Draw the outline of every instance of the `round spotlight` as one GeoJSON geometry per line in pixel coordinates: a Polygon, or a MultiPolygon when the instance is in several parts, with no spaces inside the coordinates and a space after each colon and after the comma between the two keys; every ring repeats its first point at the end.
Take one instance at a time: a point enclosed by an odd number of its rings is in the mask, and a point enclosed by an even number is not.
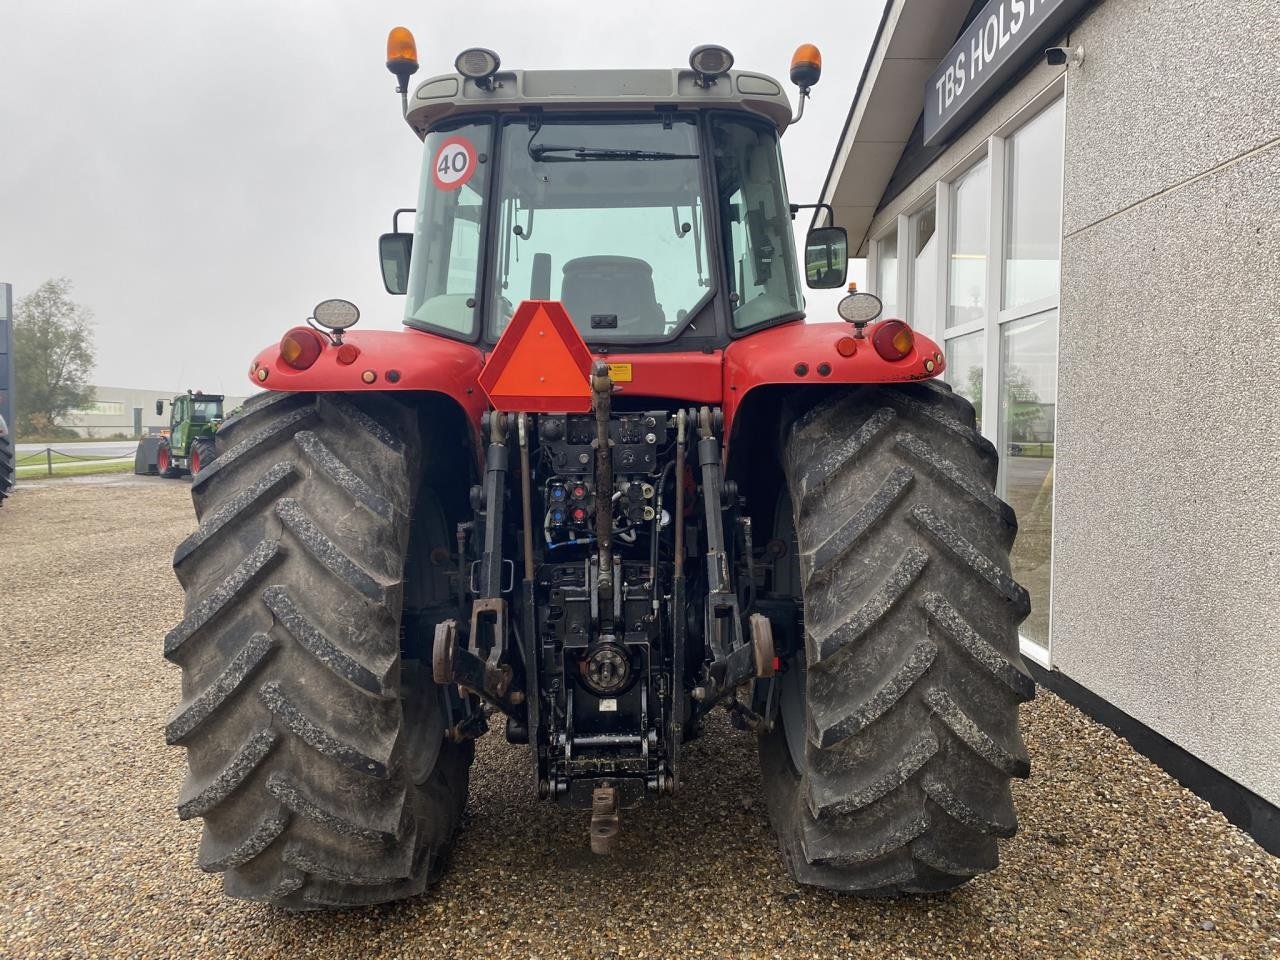
{"type": "Polygon", "coordinates": [[[313,318],[317,324],[330,330],[339,331],[345,330],[353,326],[358,322],[360,315],[359,309],[351,302],[340,299],[331,299],[320,302],[314,309],[313,318]]]}
{"type": "Polygon", "coordinates": [[[497,72],[501,64],[500,58],[494,51],[483,48],[470,48],[461,52],[455,60],[455,68],[458,73],[483,85],[497,72]]]}
{"type": "Polygon", "coordinates": [[[724,47],[712,44],[697,46],[690,54],[689,63],[692,70],[697,73],[704,83],[714,82],[715,78],[727,74],[732,68],[734,61],[733,55],[724,47]]]}
{"type": "Polygon", "coordinates": [[[881,300],[875,294],[856,292],[848,295],[840,301],[837,307],[837,312],[842,319],[859,326],[867,324],[879,316],[883,308],[881,300]]]}

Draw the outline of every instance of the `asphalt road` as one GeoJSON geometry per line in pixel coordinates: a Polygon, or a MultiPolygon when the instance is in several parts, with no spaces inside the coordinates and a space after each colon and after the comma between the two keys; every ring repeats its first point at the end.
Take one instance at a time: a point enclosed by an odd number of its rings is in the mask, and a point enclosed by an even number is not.
{"type": "Polygon", "coordinates": [[[122,457],[134,454],[138,441],[95,441],[54,443],[16,443],[16,451],[19,458],[28,455],[43,451],[47,448],[73,456],[111,456],[122,457]]]}
{"type": "Polygon", "coordinates": [[[1275,960],[1280,954],[1280,862],[1119,739],[1044,690],[1022,713],[1033,777],[1014,786],[1022,830],[1001,847],[1001,867],[949,895],[868,901],[797,887],[781,864],[764,810],[753,739],[718,720],[687,750],[685,789],[677,796],[625,814],[618,853],[598,859],[588,852],[585,816],[530,797],[527,754],[492,733],[480,741],[466,816],[449,872],[431,893],[405,903],[339,914],[297,915],[223,898],[219,879],[196,869],[199,824],[178,821],[174,808],[185,770],[183,752],[164,745],[163,724],[180,696],[178,671],[161,658],[162,636],[181,615],[182,596],[168,566],[173,548],[194,526],[188,484],[126,476],[24,483],[0,514],[0,958],[480,958],[502,960],[662,958],[952,960],[1083,958],[1275,960]]]}

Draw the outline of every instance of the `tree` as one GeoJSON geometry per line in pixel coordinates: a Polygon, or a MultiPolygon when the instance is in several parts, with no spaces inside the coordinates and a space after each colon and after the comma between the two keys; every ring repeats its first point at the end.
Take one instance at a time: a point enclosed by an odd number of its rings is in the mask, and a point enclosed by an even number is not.
{"type": "Polygon", "coordinates": [[[1005,399],[1008,423],[1008,436],[1011,441],[1034,442],[1034,428],[1044,413],[1034,382],[1020,366],[1012,365],[1006,370],[1005,399]]]}
{"type": "Polygon", "coordinates": [[[46,280],[39,288],[19,301],[14,314],[13,343],[15,380],[16,433],[29,435],[48,432],[71,410],[89,404],[94,397],[86,384],[95,360],[90,309],[70,300],[71,282],[68,277],[46,280]]]}

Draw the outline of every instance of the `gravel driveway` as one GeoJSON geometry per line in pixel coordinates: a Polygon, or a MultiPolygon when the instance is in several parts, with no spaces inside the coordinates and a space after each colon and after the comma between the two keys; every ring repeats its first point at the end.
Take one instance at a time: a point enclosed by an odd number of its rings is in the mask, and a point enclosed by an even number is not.
{"type": "Polygon", "coordinates": [[[220,881],[195,869],[199,824],[178,822],[173,809],[184,771],[183,751],[165,747],[162,726],[179,693],[179,672],[160,657],[162,633],[180,616],[181,595],[168,566],[173,548],[194,525],[187,483],[120,476],[109,481],[25,484],[0,514],[0,957],[755,957],[980,958],[984,957],[1269,958],[1280,956],[1280,863],[1117,738],[1044,690],[1024,713],[1033,778],[1014,784],[1023,830],[1002,848],[1002,867],[948,896],[869,902],[797,888],[782,868],[766,821],[751,738],[720,722],[687,751],[685,791],[625,818],[618,855],[594,859],[587,851],[586,818],[529,798],[524,755],[492,734],[482,740],[472,778],[468,816],[448,875],[434,892],[412,902],[340,915],[294,915],[221,898],[220,881]]]}

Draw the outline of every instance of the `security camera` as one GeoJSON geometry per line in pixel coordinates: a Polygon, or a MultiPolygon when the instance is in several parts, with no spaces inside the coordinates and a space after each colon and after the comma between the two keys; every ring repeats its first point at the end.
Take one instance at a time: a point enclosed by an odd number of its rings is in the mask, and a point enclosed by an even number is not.
{"type": "Polygon", "coordinates": [[[1045,50],[1046,63],[1051,66],[1064,66],[1069,63],[1074,66],[1079,66],[1084,60],[1084,50],[1082,46],[1078,46],[1073,49],[1062,47],[1053,47],[1045,50]]]}

